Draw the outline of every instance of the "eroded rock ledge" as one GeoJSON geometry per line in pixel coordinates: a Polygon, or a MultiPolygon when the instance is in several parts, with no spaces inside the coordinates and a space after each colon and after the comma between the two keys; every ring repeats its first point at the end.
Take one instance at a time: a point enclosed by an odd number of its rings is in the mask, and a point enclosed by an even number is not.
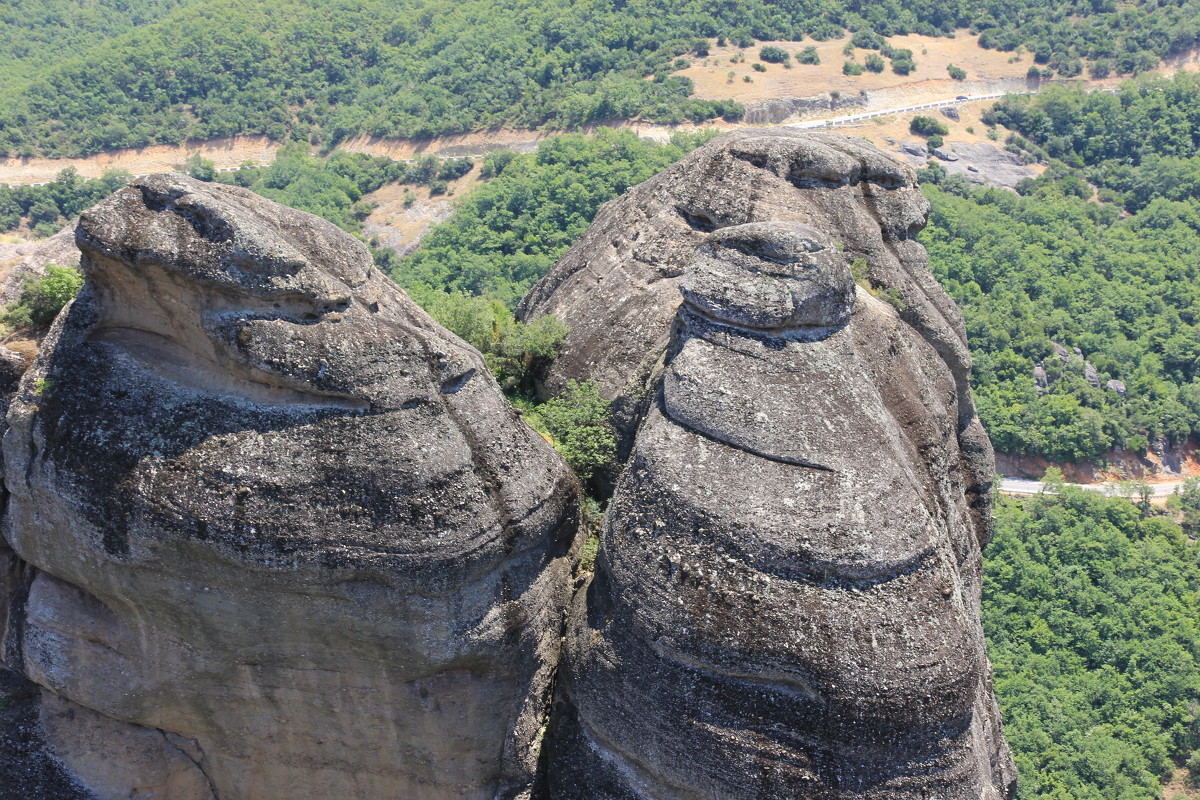
{"type": "Polygon", "coordinates": [[[573,326],[568,348],[549,373],[548,383],[596,374],[623,413],[629,453],[608,510],[594,580],[573,608],[549,761],[554,800],[728,800],[774,798],[857,800],[998,800],[1012,795],[1016,775],[1000,729],[980,622],[981,550],[989,537],[991,451],[974,412],[965,378],[969,368],[958,313],[928,272],[923,248],[912,239],[927,209],[910,170],[857,141],[824,135],[750,132],[724,136],[604,208],[590,232],[525,300],[526,314],[558,312],[573,326]]]}

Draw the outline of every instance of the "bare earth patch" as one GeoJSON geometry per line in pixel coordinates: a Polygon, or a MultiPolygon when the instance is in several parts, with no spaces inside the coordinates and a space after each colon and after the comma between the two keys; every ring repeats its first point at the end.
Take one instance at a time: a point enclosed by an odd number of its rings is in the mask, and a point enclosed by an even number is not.
{"type": "MultiPolygon", "coordinates": [[[[909,126],[913,117],[919,114],[936,118],[946,126],[949,132],[944,138],[948,145],[961,144],[970,145],[989,144],[1001,149],[1005,146],[1003,139],[993,140],[987,136],[988,128],[980,119],[983,113],[994,101],[962,102],[952,107],[958,112],[959,120],[951,119],[935,109],[879,117],[850,125],[839,126],[835,130],[840,133],[864,139],[889,152],[899,154],[903,142],[925,144],[925,139],[910,132],[909,126]]],[[[1039,174],[1045,170],[1045,165],[1029,164],[1029,169],[1035,174],[1039,174]]]]}
{"type": "Polygon", "coordinates": [[[1163,788],[1163,800],[1200,800],[1200,790],[1191,787],[1188,781],[1190,771],[1181,767],[1175,770],[1170,780],[1163,788]]]}
{"type": "Polygon", "coordinates": [[[444,221],[452,214],[454,200],[465,196],[483,182],[478,164],[471,172],[451,183],[447,194],[431,196],[429,188],[396,184],[387,185],[365,196],[366,200],[375,203],[376,207],[364,222],[364,233],[379,246],[390,248],[404,256],[416,250],[431,225],[444,221]],[[405,204],[411,193],[413,200],[412,204],[405,204]]]}
{"type": "Polygon", "coordinates": [[[53,181],[59,171],[68,167],[75,167],[81,176],[93,178],[99,177],[109,170],[119,169],[138,175],[177,170],[190,155],[197,154],[213,162],[218,169],[234,168],[249,160],[259,165],[271,163],[281,145],[263,136],[246,136],[222,138],[203,143],[192,142],[181,145],[154,145],[138,149],[115,150],[83,158],[52,159],[48,158],[0,158],[0,182],[12,184],[27,184],[53,181]]]}
{"type": "MultiPolygon", "coordinates": [[[[696,96],[705,99],[733,99],[743,103],[786,97],[804,97],[837,90],[844,95],[907,87],[913,104],[969,93],[955,90],[963,83],[950,79],[946,67],[951,63],[966,70],[968,81],[992,81],[1000,79],[1023,79],[1031,61],[1011,61],[1014,54],[980,48],[977,36],[960,30],[953,39],[912,35],[892,37],[889,41],[893,47],[911,49],[918,68],[908,76],[894,74],[888,65],[882,73],[865,72],[858,76],[842,75],[843,62],[851,58],[842,54],[849,37],[823,42],[764,42],[743,50],[732,46],[712,49],[707,58],[694,58],[691,66],[677,73],[693,79],[696,96]],[[821,61],[820,65],[800,65],[793,60],[790,70],[779,64],[762,63],[767,72],[756,72],[752,67],[762,46],[770,44],[780,47],[793,55],[809,45],[816,48],[821,61]],[[740,52],[745,58],[744,63],[731,63],[730,58],[740,52]]],[[[853,59],[862,64],[870,50],[856,49],[853,59]]]]}

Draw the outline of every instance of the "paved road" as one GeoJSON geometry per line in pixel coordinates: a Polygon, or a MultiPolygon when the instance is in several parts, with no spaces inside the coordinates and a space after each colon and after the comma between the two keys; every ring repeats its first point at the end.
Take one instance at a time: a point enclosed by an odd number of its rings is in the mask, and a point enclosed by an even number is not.
{"type": "Polygon", "coordinates": [[[1025,92],[1004,92],[973,95],[962,95],[952,99],[948,99],[851,115],[841,116],[823,120],[812,120],[788,124],[781,127],[791,127],[803,129],[810,129],[826,127],[833,127],[855,123],[879,117],[928,109],[940,108],[967,102],[995,99],[1003,97],[1009,94],[1029,94],[1036,93],[1036,89],[1025,92]]]}
{"type": "MultiPolygon", "coordinates": [[[[940,108],[967,102],[998,99],[1008,94],[1026,94],[1033,93],[1037,90],[1031,90],[1027,92],[1001,92],[973,95],[965,95],[954,98],[894,108],[817,120],[811,120],[783,125],[779,127],[791,127],[801,129],[812,129],[850,125],[874,118],[922,110],[940,108]]],[[[242,167],[230,167],[218,168],[218,172],[234,172],[242,167]]],[[[483,153],[463,154],[467,157],[478,159],[483,157],[483,153]]],[[[22,185],[43,186],[50,182],[36,182],[22,185]]],[[[15,183],[7,185],[13,188],[23,184],[15,183]]],[[[135,174],[135,178],[145,177],[145,175],[135,174]]],[[[418,159],[400,159],[407,161],[415,161],[418,159]]]]}
{"type": "MultiPolygon", "coordinates": [[[[1041,493],[1045,486],[1042,482],[1019,478],[1003,477],[1000,488],[1002,492],[1014,494],[1034,494],[1041,493]]],[[[1069,483],[1068,485],[1090,491],[1121,493],[1120,483],[1081,484],[1069,483]]],[[[1182,480],[1151,484],[1154,497],[1167,497],[1174,493],[1175,489],[1182,484],[1182,480]]]]}

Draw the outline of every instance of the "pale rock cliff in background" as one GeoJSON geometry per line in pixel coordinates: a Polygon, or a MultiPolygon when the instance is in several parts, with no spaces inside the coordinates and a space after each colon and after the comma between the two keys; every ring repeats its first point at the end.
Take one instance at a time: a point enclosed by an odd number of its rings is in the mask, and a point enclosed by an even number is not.
{"type": "Polygon", "coordinates": [[[991,450],[972,407],[962,318],[927,270],[924,250],[913,239],[927,212],[911,170],[861,142],[822,134],[748,132],[724,136],[604,208],[590,230],[524,302],[526,316],[557,312],[572,328],[565,351],[547,375],[551,388],[570,378],[595,376],[622,411],[628,455],[607,515],[595,577],[573,610],[549,760],[550,796],[558,800],[725,800],[784,798],[996,800],[1013,794],[1016,774],[1001,732],[980,623],[981,551],[990,536],[991,450]],[[874,290],[855,287],[851,265],[874,290]]]}
{"type": "Polygon", "coordinates": [[[84,214],[77,233],[88,283],[58,320],[13,400],[4,445],[7,556],[0,586],[11,594],[5,661],[42,687],[41,726],[46,748],[96,797],[164,800],[347,798],[503,798],[527,796],[532,784],[579,542],[577,483],[559,456],[511,410],[477,352],[439,327],[373,267],[365,247],[329,223],[234,188],[168,175],[139,180],[84,214]]]}
{"type": "Polygon", "coordinates": [[[0,251],[0,307],[18,301],[26,280],[38,278],[45,273],[46,267],[52,264],[67,267],[79,267],[80,253],[75,243],[76,220],[43,241],[17,246],[12,259],[6,259],[0,251]]]}

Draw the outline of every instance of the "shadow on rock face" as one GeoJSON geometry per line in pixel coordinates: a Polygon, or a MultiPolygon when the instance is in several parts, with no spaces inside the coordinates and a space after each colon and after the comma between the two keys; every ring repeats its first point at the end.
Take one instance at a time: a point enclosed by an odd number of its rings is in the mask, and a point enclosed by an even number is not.
{"type": "Polygon", "coordinates": [[[721,322],[757,330],[778,331],[780,335],[816,336],[845,324],[849,319],[855,284],[848,266],[833,242],[818,231],[800,223],[752,223],[720,229],[701,244],[678,288],[691,309],[721,322]]]}
{"type": "Polygon", "coordinates": [[[13,402],[4,447],[9,502],[4,529],[17,555],[40,570],[22,634],[24,669],[50,690],[106,717],[194,740],[197,759],[217,795],[251,798],[510,797],[526,791],[532,776],[579,531],[578,484],[558,455],[512,411],[476,351],[441,328],[375,269],[364,246],[329,223],[231,187],[163,174],[137,181],[83,215],[77,235],[87,282],[78,299],[60,317],[13,402]]]}
{"type": "MultiPolygon", "coordinates": [[[[979,619],[981,543],[961,439],[963,404],[955,364],[899,310],[855,285],[845,254],[827,229],[788,219],[719,225],[701,237],[685,235],[693,250],[677,279],[669,337],[647,384],[648,401],[606,517],[594,581],[573,608],[549,765],[550,796],[557,800],[800,797],[845,800],[998,800],[1014,790],[1015,772],[1001,733],[979,619]]],[[[821,162],[796,172],[796,151],[755,142],[756,168],[786,175],[801,192],[822,194],[814,206],[865,180],[904,187],[905,171],[878,167],[855,177],[854,166],[872,159],[821,162]]],[[[638,241],[661,233],[651,212],[648,221],[608,235],[638,241]]],[[[703,149],[692,158],[697,164],[719,161],[703,149]]],[[[894,220],[883,219],[873,232],[881,240],[894,220]]],[[[603,293],[607,276],[592,276],[596,293],[603,293]]]]}

